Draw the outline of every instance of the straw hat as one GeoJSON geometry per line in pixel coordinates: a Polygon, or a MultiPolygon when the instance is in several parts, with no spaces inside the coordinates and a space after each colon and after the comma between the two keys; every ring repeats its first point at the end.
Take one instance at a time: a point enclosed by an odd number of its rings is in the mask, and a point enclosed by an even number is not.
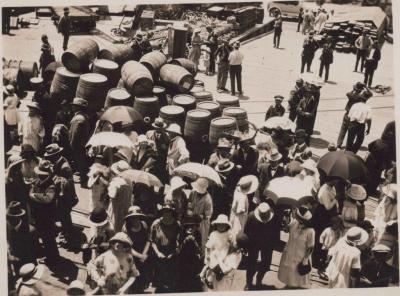
{"type": "Polygon", "coordinates": [[[132,158],[133,153],[132,150],[127,147],[122,147],[114,154],[114,158],[115,157],[119,159],[128,162],[126,163],[130,163],[132,158]]]}
{"type": "Polygon", "coordinates": [[[216,171],[220,173],[227,172],[233,169],[234,165],[235,164],[228,159],[222,159],[220,160],[219,160],[215,168],[215,172],[216,171]]]}
{"type": "Polygon", "coordinates": [[[170,124],[167,128],[166,131],[172,133],[182,136],[181,128],[178,124],[174,123],[170,124]]]}
{"type": "Polygon", "coordinates": [[[316,165],[315,161],[312,160],[312,159],[308,159],[304,161],[301,165],[302,168],[305,169],[312,171],[316,171],[316,165]]]}
{"type": "Polygon", "coordinates": [[[363,229],[359,227],[351,227],[347,232],[345,238],[346,242],[351,245],[354,246],[358,246],[362,245],[367,242],[367,241],[369,237],[367,232],[363,229]]]}
{"type": "Polygon", "coordinates": [[[246,195],[252,194],[253,193],[257,190],[259,185],[259,181],[257,177],[253,175],[249,175],[242,177],[239,181],[237,185],[237,190],[242,193],[246,195]]]}
{"type": "Polygon", "coordinates": [[[359,201],[364,200],[367,198],[367,194],[365,188],[360,185],[356,184],[352,184],[349,189],[346,190],[346,196],[356,201],[359,201]]]}
{"type": "Polygon", "coordinates": [[[268,203],[264,202],[260,204],[259,204],[256,209],[255,208],[254,214],[258,220],[264,221],[264,223],[270,222],[274,215],[274,214],[273,210],[271,208],[268,203]],[[265,220],[261,217],[269,217],[265,220]]]}
{"type": "Polygon", "coordinates": [[[45,148],[45,152],[44,156],[47,157],[56,155],[62,152],[63,150],[64,149],[57,144],[58,143],[52,143],[54,144],[50,144],[45,148]]]}
{"type": "Polygon", "coordinates": [[[121,160],[111,165],[111,171],[116,174],[118,175],[119,174],[126,170],[130,169],[130,165],[125,161],[123,160],[121,160]]]}
{"type": "Polygon", "coordinates": [[[34,172],[38,175],[42,175],[42,176],[46,175],[50,175],[52,173],[52,169],[51,164],[48,160],[41,160],[38,166],[34,168],[34,172]]]}
{"type": "Polygon", "coordinates": [[[224,148],[231,149],[232,147],[232,145],[230,141],[229,141],[225,138],[220,138],[219,137],[218,142],[217,148],[224,148]]]}
{"type": "Polygon", "coordinates": [[[397,184],[393,183],[387,185],[381,188],[382,192],[382,193],[392,199],[397,199],[397,184]]]}
{"type": "Polygon", "coordinates": [[[300,206],[302,207],[297,208],[295,212],[296,218],[301,221],[301,222],[306,223],[310,222],[312,218],[312,214],[310,210],[306,207],[304,206],[300,206]]]}
{"type": "Polygon", "coordinates": [[[281,95],[275,95],[274,97],[275,101],[280,101],[281,103],[284,99],[285,98],[281,95]]]}
{"type": "Polygon", "coordinates": [[[222,214],[218,215],[216,219],[210,224],[215,225],[221,224],[219,225],[226,225],[230,227],[228,228],[232,228],[231,223],[229,221],[228,217],[226,215],[222,214]]]}
{"type": "Polygon", "coordinates": [[[155,118],[154,122],[150,125],[153,125],[151,126],[157,129],[158,128],[166,128],[167,126],[167,125],[164,120],[160,117],[156,117],[158,118],[155,118]]]}
{"type": "Polygon", "coordinates": [[[91,213],[89,217],[90,224],[91,224],[98,227],[103,226],[108,223],[108,216],[106,210],[102,207],[96,207],[91,213]]]}
{"type": "Polygon", "coordinates": [[[195,34],[202,32],[201,31],[201,29],[199,28],[195,28],[193,32],[195,34]]]}
{"type": "Polygon", "coordinates": [[[198,192],[200,194],[205,194],[207,191],[209,185],[209,181],[205,178],[198,178],[196,181],[191,183],[191,185],[194,191],[198,192]]]}
{"type": "Polygon", "coordinates": [[[89,107],[88,106],[88,101],[82,98],[75,97],[72,102],[71,105],[79,106],[85,108],[89,107]]]}
{"type": "Polygon", "coordinates": [[[85,292],[84,285],[81,281],[77,280],[75,280],[71,282],[67,289],[67,295],[85,295],[85,292]]]}
{"type": "Polygon", "coordinates": [[[269,161],[273,161],[274,162],[278,161],[282,158],[282,154],[280,153],[279,152],[276,148],[273,148],[269,154],[266,154],[266,156],[269,161]]]}
{"type": "Polygon", "coordinates": [[[122,232],[117,232],[109,241],[110,243],[115,242],[121,242],[130,246],[131,248],[133,245],[132,241],[126,233],[122,232]]]}
{"type": "Polygon", "coordinates": [[[43,83],[43,78],[39,77],[32,77],[30,80],[30,82],[32,86],[37,85],[39,85],[43,83]]]}
{"type": "Polygon", "coordinates": [[[40,264],[36,265],[32,263],[29,263],[22,266],[19,271],[20,279],[18,280],[26,285],[32,285],[36,283],[42,277],[44,270],[44,266],[40,264]]]}
{"type": "Polygon", "coordinates": [[[376,244],[372,249],[373,252],[382,253],[387,253],[391,252],[391,249],[387,246],[383,244],[376,244]]]}
{"type": "Polygon", "coordinates": [[[183,179],[179,176],[175,176],[171,178],[170,185],[170,192],[172,192],[176,190],[184,187],[187,186],[187,183],[183,181],[183,179]]]}
{"type": "Polygon", "coordinates": [[[8,217],[17,218],[17,217],[19,218],[25,215],[26,213],[26,212],[22,207],[21,203],[17,201],[11,201],[8,206],[7,208],[6,215],[8,217]]]}
{"type": "Polygon", "coordinates": [[[173,205],[169,204],[165,204],[161,209],[159,209],[158,213],[161,217],[162,216],[164,212],[168,211],[172,213],[174,215],[176,215],[176,211],[173,205]]]}
{"type": "Polygon", "coordinates": [[[124,218],[125,220],[129,218],[138,217],[142,218],[146,217],[142,212],[141,208],[138,206],[130,206],[127,214],[124,218]]]}

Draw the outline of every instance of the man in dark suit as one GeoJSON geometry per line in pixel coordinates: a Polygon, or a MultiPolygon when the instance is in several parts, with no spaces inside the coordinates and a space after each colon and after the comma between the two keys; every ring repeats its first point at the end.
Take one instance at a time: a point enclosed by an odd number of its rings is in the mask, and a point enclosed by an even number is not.
{"type": "Polygon", "coordinates": [[[275,103],[275,104],[270,106],[266,113],[265,117],[265,121],[272,117],[281,117],[283,116],[285,112],[285,108],[282,106],[282,102],[284,98],[284,97],[280,95],[276,95],[275,97],[274,95],[275,103]]]}
{"type": "Polygon", "coordinates": [[[280,14],[278,13],[275,14],[274,30],[274,34],[273,41],[274,45],[273,47],[279,48],[281,34],[282,32],[282,18],[280,14]]]}
{"type": "Polygon", "coordinates": [[[325,67],[325,74],[324,81],[327,82],[329,77],[329,73],[330,65],[331,64],[333,63],[333,49],[330,41],[328,41],[324,44],[320,58],[320,63],[319,76],[322,77],[324,69],[325,67]]]}
{"type": "Polygon", "coordinates": [[[249,134],[245,134],[240,136],[239,145],[239,149],[234,151],[232,161],[237,165],[241,167],[239,173],[240,177],[247,175],[257,175],[257,167],[259,155],[258,151],[250,146],[253,139],[249,134]]]}
{"type": "Polygon", "coordinates": [[[259,173],[260,184],[259,188],[260,192],[260,196],[262,195],[265,189],[269,183],[272,179],[284,176],[285,174],[284,168],[282,162],[282,154],[276,149],[271,149],[270,153],[266,155],[268,162],[266,163],[261,164],[258,169],[259,173]]]}
{"type": "Polygon", "coordinates": [[[88,177],[87,178],[88,167],[86,155],[86,150],[85,146],[89,139],[90,135],[90,131],[89,118],[86,111],[88,105],[87,101],[81,98],[74,98],[72,105],[74,116],[71,121],[69,132],[69,137],[70,143],[75,159],[75,169],[79,172],[80,176],[80,181],[81,185],[85,185],[87,181],[88,177]]]}
{"type": "Polygon", "coordinates": [[[378,41],[374,41],[374,42],[365,62],[365,67],[364,84],[368,85],[369,88],[371,88],[373,78],[375,70],[377,69],[379,61],[381,58],[381,52],[379,48],[379,44],[378,41]]]}
{"type": "Polygon", "coordinates": [[[317,111],[317,102],[315,98],[310,89],[311,86],[307,86],[306,91],[303,98],[300,102],[297,109],[297,113],[296,130],[302,129],[306,132],[307,136],[306,137],[306,141],[307,145],[310,145],[310,138],[313,133],[313,123],[314,117],[317,111]]]}
{"type": "Polygon", "coordinates": [[[314,38],[314,33],[312,30],[304,41],[303,45],[303,49],[301,57],[302,57],[301,64],[301,73],[305,72],[304,71],[305,65],[307,65],[307,72],[310,72],[311,65],[314,57],[315,53],[319,47],[318,43],[317,42],[314,38]]]}
{"type": "Polygon", "coordinates": [[[297,108],[299,103],[303,96],[303,87],[304,83],[303,79],[300,78],[296,80],[296,84],[294,88],[291,90],[290,95],[288,102],[289,108],[289,119],[293,121],[296,119],[297,115],[297,108]]]}
{"type": "Polygon", "coordinates": [[[70,36],[71,22],[69,15],[69,9],[70,8],[66,7],[64,9],[64,16],[62,17],[61,18],[58,25],[58,32],[62,34],[63,36],[63,47],[64,51],[66,50],[68,46],[69,36],[70,36]]]}

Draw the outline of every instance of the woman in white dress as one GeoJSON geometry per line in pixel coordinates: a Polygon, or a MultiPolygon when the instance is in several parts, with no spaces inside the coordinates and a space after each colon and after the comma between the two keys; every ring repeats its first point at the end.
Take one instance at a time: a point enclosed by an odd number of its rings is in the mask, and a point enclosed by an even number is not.
{"type": "Polygon", "coordinates": [[[315,242],[315,232],[310,223],[312,216],[311,210],[303,206],[294,211],[294,220],[288,224],[289,238],[281,257],[278,273],[278,279],[282,282],[286,284],[287,288],[308,288],[310,284],[310,273],[302,275],[298,272],[298,267],[300,264],[304,265],[311,265],[311,254],[313,250],[315,242]]]}

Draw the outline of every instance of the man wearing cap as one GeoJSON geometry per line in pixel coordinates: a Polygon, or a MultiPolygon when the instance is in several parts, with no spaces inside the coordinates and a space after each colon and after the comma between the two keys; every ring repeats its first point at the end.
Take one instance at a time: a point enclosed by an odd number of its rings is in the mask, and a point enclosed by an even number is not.
{"type": "Polygon", "coordinates": [[[33,263],[29,263],[24,265],[19,269],[19,273],[20,277],[16,284],[16,295],[21,296],[41,296],[42,292],[36,284],[40,281],[43,275],[44,269],[44,265],[37,265],[33,263]]]}
{"type": "Polygon", "coordinates": [[[228,39],[224,38],[223,37],[222,42],[222,43],[218,48],[215,53],[215,58],[216,56],[218,66],[217,83],[217,91],[220,92],[228,92],[228,89],[226,89],[226,84],[228,76],[229,66],[229,61],[228,59],[231,51],[231,47],[229,45],[228,39]]]}
{"type": "Polygon", "coordinates": [[[303,79],[300,78],[296,80],[296,83],[293,89],[291,90],[289,100],[288,98],[289,112],[289,119],[293,121],[296,119],[297,115],[297,108],[299,103],[303,96],[304,88],[303,90],[304,83],[303,79]]]}
{"type": "Polygon", "coordinates": [[[201,234],[202,240],[202,247],[203,251],[207,240],[210,227],[210,220],[213,213],[213,204],[211,196],[208,192],[209,182],[206,178],[199,178],[194,182],[192,184],[192,189],[189,194],[188,197],[187,214],[200,217],[201,221],[199,225],[199,229],[201,234]]]}
{"type": "Polygon", "coordinates": [[[352,106],[348,115],[349,119],[348,138],[347,136],[346,150],[351,152],[357,153],[361,146],[364,140],[365,135],[369,134],[372,122],[372,111],[371,107],[366,104],[367,100],[371,97],[371,92],[362,92],[361,97],[362,101],[357,103],[352,106]]]}
{"type": "Polygon", "coordinates": [[[322,50],[322,52],[320,56],[320,60],[319,77],[323,78],[322,77],[325,68],[325,72],[324,81],[327,82],[329,78],[329,74],[330,66],[333,62],[333,47],[329,39],[324,44],[322,50]]]}
{"type": "Polygon", "coordinates": [[[195,28],[193,32],[193,34],[191,42],[191,46],[192,46],[189,53],[188,58],[190,60],[198,67],[201,54],[201,46],[203,42],[201,37],[200,35],[201,29],[199,28],[195,28]]]}
{"type": "Polygon", "coordinates": [[[169,145],[169,138],[165,130],[167,125],[162,118],[156,118],[152,124],[152,127],[155,129],[150,130],[146,133],[146,137],[150,140],[154,142],[155,146],[156,154],[156,161],[154,170],[154,174],[164,183],[166,183],[168,179],[166,171],[166,161],[169,145]]]}
{"type": "Polygon", "coordinates": [[[206,28],[208,33],[206,44],[210,50],[210,58],[209,73],[211,73],[211,75],[214,75],[215,71],[215,55],[218,45],[217,37],[212,27],[211,26],[207,26],[206,28]]]}
{"type": "Polygon", "coordinates": [[[221,159],[226,159],[230,160],[232,157],[231,153],[232,145],[230,141],[229,141],[225,138],[220,138],[219,137],[217,146],[215,152],[211,154],[208,163],[208,165],[214,168],[218,163],[221,159]]]}
{"type": "Polygon", "coordinates": [[[41,72],[42,77],[44,77],[44,72],[46,68],[50,63],[55,61],[54,53],[54,49],[53,49],[48,40],[48,36],[44,33],[41,38],[42,42],[41,51],[42,52],[39,59],[39,69],[41,72]]]}
{"type": "Polygon", "coordinates": [[[71,27],[71,21],[69,15],[69,9],[70,8],[66,7],[64,9],[64,16],[62,16],[58,24],[58,33],[61,33],[63,36],[63,48],[64,52],[67,48],[69,39],[71,27]]]}
{"type": "Polygon", "coordinates": [[[267,203],[263,202],[252,212],[248,216],[244,229],[244,234],[248,235],[249,243],[249,254],[246,273],[246,283],[245,290],[253,290],[253,278],[256,273],[256,267],[259,266],[256,278],[256,287],[261,288],[262,286],[262,281],[267,271],[269,271],[272,259],[272,253],[280,238],[280,226],[271,208],[267,203]],[[258,264],[259,253],[261,253],[261,262],[258,264]]]}
{"type": "Polygon", "coordinates": [[[353,288],[357,286],[360,278],[361,262],[361,253],[359,246],[363,245],[368,239],[368,233],[359,227],[352,227],[347,231],[346,235],[337,242],[336,245],[329,250],[328,255],[330,261],[326,270],[326,273],[329,279],[329,288],[353,288]]]}
{"type": "Polygon", "coordinates": [[[346,95],[348,99],[348,101],[345,107],[345,114],[344,114],[341,127],[337,141],[337,147],[340,148],[342,147],[343,141],[347,132],[349,124],[349,119],[348,114],[351,108],[354,104],[362,101],[361,94],[363,91],[372,95],[372,94],[365,86],[362,82],[358,82],[353,86],[353,90],[347,93],[346,95]]]}
{"type": "Polygon", "coordinates": [[[284,98],[284,97],[280,95],[276,95],[275,97],[274,95],[275,104],[270,106],[266,113],[265,117],[265,121],[272,117],[281,117],[283,116],[285,112],[285,108],[282,106],[282,102],[284,98]]]}
{"type": "Polygon", "coordinates": [[[258,168],[259,173],[260,185],[260,190],[261,196],[264,190],[272,179],[282,177],[285,175],[285,172],[282,161],[282,155],[276,148],[272,148],[269,153],[265,154],[268,162],[260,165],[258,168]]]}
{"type": "Polygon", "coordinates": [[[87,267],[90,278],[95,281],[103,294],[125,294],[130,286],[134,283],[135,278],[139,276],[139,272],[136,268],[133,257],[131,253],[131,249],[133,244],[128,235],[122,232],[117,232],[110,240],[110,249],[96,258],[94,261],[89,262],[87,267]]]}
{"type": "Polygon", "coordinates": [[[365,61],[365,67],[364,84],[368,85],[369,88],[371,88],[373,79],[374,73],[378,66],[379,61],[381,58],[381,52],[380,50],[378,41],[374,41],[372,45],[372,47],[369,51],[365,61]]]}
{"type": "Polygon", "coordinates": [[[236,91],[235,86],[235,79],[237,82],[237,86],[239,94],[240,95],[244,94],[243,93],[242,88],[242,64],[244,56],[243,55],[241,51],[239,50],[240,46],[240,42],[238,40],[234,45],[234,50],[230,53],[228,58],[229,64],[229,73],[231,84],[231,95],[235,95],[236,91]]]}
{"type": "Polygon", "coordinates": [[[296,130],[301,129],[305,131],[306,135],[305,141],[307,145],[310,145],[310,139],[313,132],[313,125],[317,110],[318,102],[312,92],[312,86],[308,83],[306,83],[305,88],[304,96],[299,103],[297,110],[296,130]]]}
{"type": "Polygon", "coordinates": [[[314,38],[314,33],[312,30],[304,41],[303,46],[303,50],[301,56],[301,73],[305,72],[304,71],[305,66],[307,65],[307,72],[311,72],[311,65],[314,58],[315,53],[318,49],[319,47],[318,43],[314,38]]]}
{"type": "Polygon", "coordinates": [[[304,129],[300,129],[295,131],[295,143],[289,151],[288,158],[291,160],[297,160],[301,162],[302,162],[312,156],[312,152],[308,145],[306,143],[307,134],[304,129]]]}
{"type": "Polygon", "coordinates": [[[361,58],[361,72],[363,72],[365,60],[369,50],[372,44],[372,39],[368,36],[367,35],[368,31],[367,30],[363,30],[362,34],[356,39],[355,43],[356,51],[357,49],[356,56],[356,60],[354,72],[357,72],[358,68],[358,65],[361,58]]]}
{"type": "Polygon", "coordinates": [[[85,146],[89,139],[90,135],[89,119],[87,113],[86,115],[86,110],[88,106],[88,102],[81,98],[74,98],[72,105],[72,109],[74,116],[71,121],[69,131],[69,137],[70,145],[72,149],[75,159],[75,170],[79,171],[80,177],[80,181],[81,185],[85,185],[87,181],[87,177],[88,167],[86,155],[86,150],[85,146]]]}
{"type": "Polygon", "coordinates": [[[39,152],[42,147],[43,140],[45,133],[44,125],[42,116],[40,114],[41,110],[37,102],[28,102],[27,105],[29,111],[27,116],[24,117],[20,122],[18,128],[18,133],[20,137],[20,144],[29,144],[33,147],[36,152],[39,152]]]}
{"type": "Polygon", "coordinates": [[[190,155],[188,150],[187,150],[185,141],[182,137],[181,127],[175,123],[171,123],[166,130],[166,131],[169,136],[170,140],[167,155],[166,164],[169,175],[171,175],[174,169],[181,164],[185,163],[185,162],[189,161],[189,157],[190,155]]]}

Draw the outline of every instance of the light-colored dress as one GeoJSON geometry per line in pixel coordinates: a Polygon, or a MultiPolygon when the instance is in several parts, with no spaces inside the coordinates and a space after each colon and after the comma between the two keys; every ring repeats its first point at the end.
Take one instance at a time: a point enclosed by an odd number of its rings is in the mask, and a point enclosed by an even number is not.
{"type": "Polygon", "coordinates": [[[22,138],[22,144],[31,144],[35,151],[39,151],[43,139],[45,135],[45,131],[42,117],[38,116],[26,116],[20,121],[18,128],[18,133],[22,138]]]}
{"type": "Polygon", "coordinates": [[[358,203],[347,200],[345,200],[343,204],[342,215],[343,223],[345,227],[345,232],[352,227],[357,226],[358,216],[358,211],[357,204],[358,203]]]}
{"type": "Polygon", "coordinates": [[[361,251],[356,247],[351,246],[347,244],[344,238],[341,238],[334,247],[329,250],[329,254],[332,258],[326,270],[326,273],[329,279],[329,288],[348,288],[350,283],[350,273],[351,269],[361,269],[361,263],[360,259],[361,251]]]}
{"type": "Polygon", "coordinates": [[[386,224],[392,222],[397,221],[398,217],[397,210],[397,203],[392,202],[390,197],[386,196],[380,201],[380,202],[374,213],[374,218],[373,223],[375,232],[376,240],[379,241],[385,232],[386,224]]]}
{"type": "MultiPolygon", "coordinates": [[[[302,228],[297,220],[295,220],[289,224],[289,238],[281,257],[278,273],[278,279],[290,287],[308,287],[310,284],[310,273],[304,275],[300,275],[297,270],[298,264],[302,262],[308,249],[314,247],[315,241],[315,231],[311,228],[302,228]]],[[[311,264],[311,255],[309,258],[311,264]]]]}
{"type": "Polygon", "coordinates": [[[108,169],[107,167],[103,165],[98,163],[94,163],[90,168],[88,175],[89,178],[88,183],[89,189],[90,187],[92,191],[91,200],[89,206],[90,210],[100,207],[107,208],[109,203],[106,203],[107,188],[107,184],[104,176],[108,169]]]}
{"type": "Polygon", "coordinates": [[[322,245],[322,249],[324,250],[328,250],[335,246],[338,241],[343,235],[343,233],[341,233],[340,238],[336,237],[335,231],[330,227],[327,227],[321,234],[319,240],[322,245]]]}
{"type": "Polygon", "coordinates": [[[247,220],[248,215],[249,203],[247,195],[244,194],[237,190],[234,193],[233,201],[231,211],[230,218],[230,222],[232,226],[232,232],[235,238],[238,233],[243,233],[245,224],[247,220]]]}
{"type": "Polygon", "coordinates": [[[6,121],[8,125],[14,126],[18,124],[20,120],[20,118],[17,107],[19,102],[19,98],[15,95],[11,96],[10,96],[5,99],[4,104],[4,105],[8,107],[4,110],[4,114],[5,120],[6,121]]]}
{"type": "Polygon", "coordinates": [[[120,232],[124,224],[124,218],[127,213],[129,208],[132,204],[132,185],[122,178],[123,177],[115,176],[111,181],[108,187],[108,194],[110,198],[111,202],[109,206],[108,213],[115,232],[120,232]]]}

